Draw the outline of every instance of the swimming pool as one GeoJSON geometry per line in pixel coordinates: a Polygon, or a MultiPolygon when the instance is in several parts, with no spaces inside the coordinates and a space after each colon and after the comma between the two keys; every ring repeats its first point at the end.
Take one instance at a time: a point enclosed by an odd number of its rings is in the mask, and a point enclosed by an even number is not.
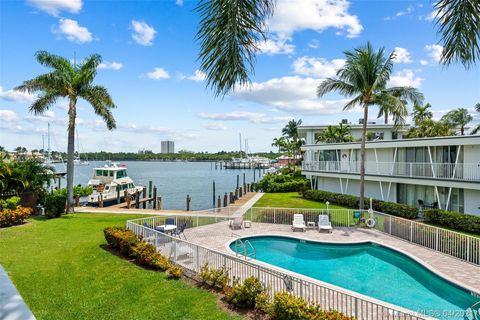
{"type": "MultiPolygon", "coordinates": [[[[256,236],[242,239],[248,239],[256,250],[256,259],[264,262],[338,286],[418,312],[444,319],[464,319],[462,312],[480,300],[469,292],[440,277],[406,255],[375,243],[343,244],[331,244],[321,243],[280,236],[256,236]]],[[[234,242],[229,247],[234,251],[234,242]]]]}

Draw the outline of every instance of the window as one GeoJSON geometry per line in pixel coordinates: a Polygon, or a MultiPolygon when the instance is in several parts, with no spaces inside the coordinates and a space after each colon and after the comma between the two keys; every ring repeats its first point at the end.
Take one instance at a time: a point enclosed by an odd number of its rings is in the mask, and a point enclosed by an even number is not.
{"type": "Polygon", "coordinates": [[[114,172],[113,171],[109,171],[109,176],[112,177],[113,177],[114,172]]]}
{"type": "Polygon", "coordinates": [[[108,176],[108,171],[107,170],[103,170],[102,176],[103,175],[104,176],[108,176]]]}
{"type": "Polygon", "coordinates": [[[96,170],[96,175],[98,176],[102,176],[102,170],[96,170]]]}
{"type": "Polygon", "coordinates": [[[117,179],[122,178],[127,176],[126,170],[121,170],[117,172],[117,179]]]}

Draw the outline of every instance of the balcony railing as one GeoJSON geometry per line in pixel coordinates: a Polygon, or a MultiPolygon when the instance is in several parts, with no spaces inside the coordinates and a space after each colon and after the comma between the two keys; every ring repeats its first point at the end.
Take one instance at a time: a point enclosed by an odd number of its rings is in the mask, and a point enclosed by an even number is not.
{"type": "MultiPolygon", "coordinates": [[[[425,178],[434,179],[446,179],[466,181],[480,181],[480,163],[476,164],[472,163],[460,163],[456,165],[451,163],[430,163],[408,162],[375,162],[367,161],[365,164],[365,170],[366,174],[405,177],[425,178]]],[[[302,165],[302,170],[307,171],[322,172],[360,174],[360,161],[353,161],[349,162],[339,161],[304,161],[302,165]]]]}

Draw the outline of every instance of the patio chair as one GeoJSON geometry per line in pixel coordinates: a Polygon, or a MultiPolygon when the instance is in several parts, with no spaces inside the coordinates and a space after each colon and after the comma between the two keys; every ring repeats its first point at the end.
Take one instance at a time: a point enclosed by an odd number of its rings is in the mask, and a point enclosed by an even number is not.
{"type": "Polygon", "coordinates": [[[303,215],[301,214],[294,214],[292,224],[292,230],[295,231],[296,229],[300,229],[304,232],[306,231],[306,227],[303,215]]]}
{"type": "Polygon", "coordinates": [[[175,225],[175,219],[173,218],[166,218],[165,221],[165,225],[175,225]]]}
{"type": "Polygon", "coordinates": [[[185,228],[186,230],[187,223],[183,223],[180,227],[179,229],[175,230],[172,234],[172,236],[178,236],[180,239],[180,235],[183,235],[186,240],[186,237],[184,233],[185,228]]]}
{"type": "Polygon", "coordinates": [[[243,227],[243,217],[238,217],[231,220],[230,219],[229,227],[232,229],[238,229],[236,228],[242,229],[243,227]]]}
{"type": "Polygon", "coordinates": [[[155,229],[157,231],[162,232],[160,233],[165,233],[165,231],[163,227],[156,226],[155,229]]]}
{"type": "Polygon", "coordinates": [[[332,226],[330,221],[329,220],[329,216],[327,215],[319,215],[318,228],[320,233],[323,230],[328,230],[331,234],[332,230],[332,226]]]}

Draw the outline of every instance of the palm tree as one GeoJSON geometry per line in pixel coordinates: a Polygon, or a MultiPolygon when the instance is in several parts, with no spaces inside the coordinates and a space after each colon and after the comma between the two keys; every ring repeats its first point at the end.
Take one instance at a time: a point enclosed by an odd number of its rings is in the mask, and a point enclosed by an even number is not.
{"type": "Polygon", "coordinates": [[[336,91],[347,97],[353,97],[353,99],[344,106],[344,110],[349,110],[358,105],[363,106],[364,115],[363,118],[363,126],[361,142],[360,190],[360,209],[363,209],[364,205],[365,173],[365,146],[369,107],[375,105],[380,105],[388,100],[393,101],[403,99],[418,104],[423,102],[423,96],[417,89],[410,87],[397,87],[387,88],[387,83],[390,78],[395,57],[394,51],[389,56],[385,56],[385,51],[383,47],[375,53],[370,43],[363,47],[360,47],[352,51],[345,51],[346,61],[345,66],[337,71],[337,78],[328,78],[321,83],[317,89],[317,96],[321,97],[328,93],[336,91]]]}
{"type": "Polygon", "coordinates": [[[423,106],[414,104],[413,108],[413,112],[412,114],[415,125],[417,125],[422,122],[426,120],[432,119],[433,115],[433,113],[429,110],[432,106],[428,103],[423,106]]]}
{"type": "Polygon", "coordinates": [[[349,142],[353,141],[353,137],[351,135],[351,130],[350,126],[346,125],[344,126],[342,123],[338,126],[329,126],[324,130],[320,133],[315,142],[334,143],[349,142]]]}
{"type": "Polygon", "coordinates": [[[442,117],[442,120],[450,124],[452,127],[456,127],[460,126],[460,132],[463,137],[464,133],[464,130],[466,125],[473,120],[473,118],[469,113],[467,109],[463,108],[457,108],[459,109],[452,110],[450,111],[442,117]]]}
{"type": "Polygon", "coordinates": [[[480,30],[479,26],[480,8],[479,2],[474,0],[440,0],[435,3],[436,13],[436,24],[439,25],[439,31],[443,48],[441,60],[444,65],[449,65],[455,62],[460,62],[467,68],[471,67],[480,57],[480,30]]]}
{"type": "Polygon", "coordinates": [[[395,124],[400,125],[406,121],[406,117],[408,116],[407,101],[403,99],[399,99],[393,95],[395,99],[386,99],[379,103],[379,112],[377,118],[384,117],[384,123],[388,125],[389,116],[393,116],[394,122],[395,124]]]}
{"type": "Polygon", "coordinates": [[[297,159],[297,153],[300,149],[302,142],[300,138],[299,140],[298,127],[302,124],[302,120],[300,118],[297,122],[294,118],[287,123],[287,125],[282,129],[282,133],[284,137],[291,140],[290,145],[293,154],[294,160],[294,166],[295,166],[297,159]]]}
{"type": "Polygon", "coordinates": [[[279,153],[287,150],[288,148],[288,142],[287,142],[285,137],[280,137],[278,138],[274,138],[273,141],[272,146],[277,147],[278,147],[278,151],[279,153]]]}
{"type": "Polygon", "coordinates": [[[196,9],[200,16],[200,25],[196,37],[200,45],[199,57],[201,70],[206,74],[207,85],[213,89],[216,96],[222,96],[235,89],[235,85],[244,85],[250,82],[249,74],[254,72],[255,55],[258,51],[260,42],[266,39],[266,32],[265,21],[273,13],[274,0],[224,0],[220,1],[200,0],[196,9]]]}
{"type": "MultiPolygon", "coordinates": [[[[475,128],[472,130],[471,134],[477,134],[480,130],[480,124],[477,124],[475,128]]],[[[480,112],[480,103],[477,103],[474,107],[477,112],[480,112]]]]}
{"type": "Polygon", "coordinates": [[[104,120],[108,129],[111,130],[115,128],[116,124],[112,114],[111,109],[116,107],[110,95],[105,87],[92,84],[96,75],[98,66],[101,62],[101,56],[97,54],[93,54],[87,58],[79,65],[73,64],[67,59],[63,57],[51,54],[45,51],[38,51],[35,56],[38,62],[44,66],[52,69],[49,73],[43,74],[25,82],[15,89],[29,93],[38,92],[43,93],[31,104],[30,111],[37,115],[42,114],[55,104],[58,98],[63,97],[69,100],[68,116],[69,116],[68,128],[67,173],[67,212],[73,212],[74,202],[73,194],[74,156],[75,124],[76,116],[77,112],[76,107],[77,101],[80,97],[92,105],[94,112],[104,120]]]}

